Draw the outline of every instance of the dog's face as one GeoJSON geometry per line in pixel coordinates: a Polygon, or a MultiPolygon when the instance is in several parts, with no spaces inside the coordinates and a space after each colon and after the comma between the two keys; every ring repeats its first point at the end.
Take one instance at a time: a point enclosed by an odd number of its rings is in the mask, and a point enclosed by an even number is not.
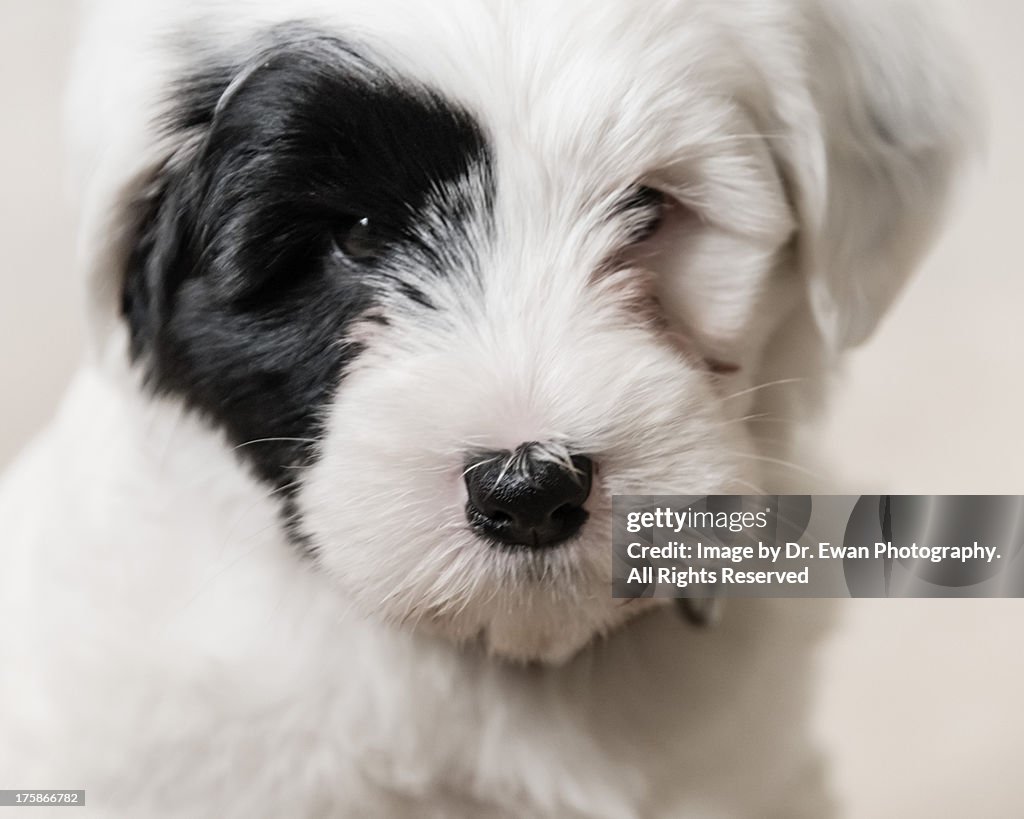
{"type": "Polygon", "coordinates": [[[768,3],[556,4],[466,2],[425,10],[398,3],[367,9],[296,10],[271,22],[220,24],[212,17],[187,31],[197,44],[168,63],[163,136],[121,211],[130,231],[121,253],[121,312],[130,332],[132,354],[155,390],[179,396],[219,427],[280,503],[289,539],[366,614],[432,631],[516,659],[560,660],[637,610],[610,598],[610,506],[613,493],[742,493],[760,486],[758,449],[749,432],[750,390],[770,372],[788,373],[772,351],[778,338],[798,331],[844,343],[862,338],[895,293],[937,211],[958,139],[945,129],[956,112],[931,108],[935,95],[910,104],[893,94],[893,82],[915,85],[928,72],[906,57],[875,53],[882,44],[817,4],[768,3]],[[816,58],[832,80],[810,75],[816,58]],[[831,99],[843,79],[847,99],[831,99]]]}

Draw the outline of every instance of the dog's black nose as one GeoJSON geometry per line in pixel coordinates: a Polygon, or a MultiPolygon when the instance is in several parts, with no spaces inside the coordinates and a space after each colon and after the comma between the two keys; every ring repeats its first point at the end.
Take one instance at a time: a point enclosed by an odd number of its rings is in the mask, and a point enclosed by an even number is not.
{"type": "Polygon", "coordinates": [[[500,543],[531,548],[550,547],[567,540],[578,532],[589,515],[583,507],[591,489],[593,464],[588,456],[574,454],[569,461],[552,460],[538,445],[524,444],[514,452],[504,451],[478,453],[467,461],[465,477],[469,498],[466,508],[467,519],[480,533],[500,543]]]}

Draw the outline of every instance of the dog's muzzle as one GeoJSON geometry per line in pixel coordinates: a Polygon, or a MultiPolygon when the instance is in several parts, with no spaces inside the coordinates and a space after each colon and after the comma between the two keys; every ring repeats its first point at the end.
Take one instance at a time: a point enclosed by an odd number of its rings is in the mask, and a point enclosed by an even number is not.
{"type": "Polygon", "coordinates": [[[545,458],[537,444],[523,444],[514,451],[479,452],[468,461],[465,479],[468,495],[466,514],[468,521],[477,532],[497,544],[535,549],[550,548],[566,541],[578,533],[589,516],[583,505],[590,494],[593,474],[593,461],[585,455],[575,455],[564,462],[545,458]]]}

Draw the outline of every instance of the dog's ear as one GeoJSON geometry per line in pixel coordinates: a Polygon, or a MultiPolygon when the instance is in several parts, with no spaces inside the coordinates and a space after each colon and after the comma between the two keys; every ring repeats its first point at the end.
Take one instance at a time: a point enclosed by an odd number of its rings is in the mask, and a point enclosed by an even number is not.
{"type": "Polygon", "coordinates": [[[165,319],[168,302],[178,277],[182,275],[183,253],[186,234],[193,229],[198,209],[190,182],[194,160],[192,146],[179,149],[177,155],[147,172],[147,177],[138,183],[135,192],[127,203],[125,217],[124,266],[120,297],[120,312],[128,325],[131,355],[136,358],[150,352],[155,345],[165,319]]]}
{"type": "Polygon", "coordinates": [[[936,11],[932,3],[824,0],[794,0],[802,26],[803,77],[784,84],[767,77],[774,99],[772,147],[786,181],[799,224],[797,253],[808,286],[810,306],[820,330],[834,352],[861,342],[869,336],[906,281],[940,221],[959,166],[973,145],[976,122],[973,84],[956,48],[933,18],[936,11]]]}
{"type": "MultiPolygon", "coordinates": [[[[99,319],[107,325],[110,302],[117,298],[118,313],[127,322],[132,358],[139,358],[152,350],[159,340],[176,289],[217,261],[229,274],[235,271],[228,240],[255,207],[231,207],[244,200],[245,187],[236,182],[233,190],[226,190],[222,180],[238,174],[238,168],[225,166],[224,158],[240,134],[251,133],[256,110],[280,86],[288,93],[287,80],[304,68],[315,73],[320,49],[326,41],[301,29],[280,30],[252,47],[252,52],[216,59],[206,54],[186,52],[173,66],[179,77],[152,95],[159,101],[157,110],[147,109],[148,120],[125,153],[139,163],[129,178],[97,198],[96,210],[110,212],[88,231],[98,237],[92,274],[95,283],[93,297],[99,319]]],[[[226,288],[238,283],[225,274],[226,288]]]]}
{"type": "MultiPolygon", "coordinates": [[[[235,62],[201,62],[174,84],[167,111],[160,116],[160,157],[132,183],[121,218],[124,228],[123,267],[120,311],[129,326],[132,358],[148,353],[158,340],[175,292],[185,281],[218,270],[219,294],[238,292],[245,271],[271,267],[264,258],[262,266],[240,256],[251,248],[240,240],[257,216],[256,196],[245,186],[245,150],[235,150],[239,140],[252,133],[264,109],[275,110],[279,95],[301,92],[301,79],[320,70],[320,49],[326,50],[324,37],[299,40],[297,32],[283,32],[246,60],[235,62]]],[[[270,244],[288,233],[286,224],[254,249],[261,258],[270,244]]]]}
{"type": "Polygon", "coordinates": [[[97,279],[105,291],[117,287],[118,312],[127,324],[132,358],[138,358],[152,351],[159,339],[173,295],[180,283],[196,271],[196,239],[204,230],[202,205],[208,184],[202,154],[213,127],[217,107],[238,70],[230,66],[213,66],[175,87],[175,108],[152,119],[160,133],[147,135],[153,147],[145,150],[146,161],[117,192],[107,231],[112,239],[101,259],[105,269],[97,279]]]}

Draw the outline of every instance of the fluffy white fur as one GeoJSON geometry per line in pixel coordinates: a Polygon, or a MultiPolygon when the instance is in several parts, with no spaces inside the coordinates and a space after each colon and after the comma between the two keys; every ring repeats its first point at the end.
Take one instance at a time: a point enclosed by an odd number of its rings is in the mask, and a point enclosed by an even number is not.
{"type": "Polygon", "coordinates": [[[819,817],[830,811],[821,768],[803,725],[814,642],[828,614],[812,602],[736,601],[713,632],[693,632],[660,606],[629,622],[643,606],[610,599],[609,507],[612,493],[785,491],[787,484],[768,466],[789,457],[784,426],[758,419],[801,419],[833,354],[866,337],[905,281],[937,222],[971,121],[962,67],[922,4],[811,0],[615,3],[453,0],[437,3],[276,0],[220,3],[98,3],[90,12],[73,82],[72,127],[84,194],[83,266],[87,272],[96,344],[54,422],[7,475],[0,496],[0,787],[86,787],[90,814],[101,816],[296,816],[819,817]],[[245,48],[248,33],[291,18],[361,39],[401,70],[461,103],[484,123],[496,157],[495,237],[483,258],[483,287],[470,294],[446,280],[425,284],[438,312],[363,329],[367,350],[336,394],[319,461],[303,475],[298,501],[319,554],[314,565],[284,540],[275,499],[252,477],[222,436],[173,400],[149,397],[129,363],[116,303],[125,239],[123,204],[174,146],[153,136],[155,104],[184,65],[157,38],[180,31],[199,49],[245,48]],[[539,582],[521,558],[480,544],[464,527],[462,461],[466,447],[509,448],[527,440],[574,443],[603,456],[584,536],[563,548],[539,582]],[[598,204],[637,179],[670,193],[676,202],[659,236],[616,276],[600,277],[601,263],[619,239],[594,218],[598,204]],[[735,374],[709,377],[703,360],[740,365],[735,374]]]}

